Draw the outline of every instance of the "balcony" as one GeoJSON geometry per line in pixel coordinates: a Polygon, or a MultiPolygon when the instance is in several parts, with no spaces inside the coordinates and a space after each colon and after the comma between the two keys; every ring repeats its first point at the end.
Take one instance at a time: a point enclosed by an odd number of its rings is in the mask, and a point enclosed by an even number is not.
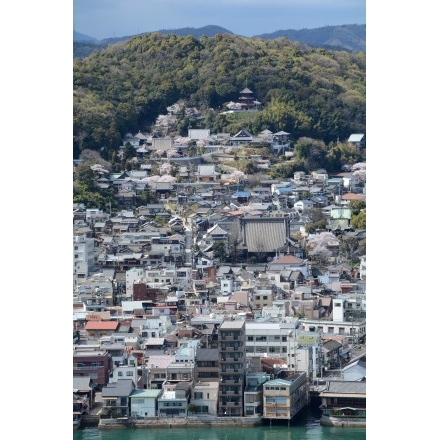
{"type": "Polygon", "coordinates": [[[73,366],[73,370],[76,371],[82,371],[95,370],[104,369],[104,366],[73,366]]]}

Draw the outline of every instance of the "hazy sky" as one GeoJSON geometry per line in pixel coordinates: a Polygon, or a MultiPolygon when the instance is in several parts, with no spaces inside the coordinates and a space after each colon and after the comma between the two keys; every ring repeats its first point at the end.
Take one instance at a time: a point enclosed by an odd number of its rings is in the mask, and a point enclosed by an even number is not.
{"type": "Polygon", "coordinates": [[[330,25],[353,24],[366,24],[366,0],[73,0],[73,26],[75,31],[98,39],[127,36],[166,29],[189,27],[199,28],[208,25],[218,25],[236,34],[249,37],[255,35],[286,29],[295,29],[314,28],[330,25]]]}

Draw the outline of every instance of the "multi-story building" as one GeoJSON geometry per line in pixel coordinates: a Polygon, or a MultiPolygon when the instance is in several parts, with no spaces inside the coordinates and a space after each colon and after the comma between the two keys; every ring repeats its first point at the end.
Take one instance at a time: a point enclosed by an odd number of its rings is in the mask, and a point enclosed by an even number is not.
{"type": "Polygon", "coordinates": [[[244,415],[247,416],[260,416],[263,412],[263,384],[267,381],[271,379],[271,377],[269,374],[262,372],[253,372],[246,375],[246,384],[244,392],[244,408],[245,406],[244,415]]]}
{"type": "Polygon", "coordinates": [[[315,320],[301,319],[301,325],[300,330],[306,332],[317,332],[322,334],[346,336],[350,337],[354,343],[363,339],[366,335],[366,320],[362,319],[358,321],[343,321],[315,320]]]}
{"type": "Polygon", "coordinates": [[[308,396],[307,377],[305,372],[297,373],[285,379],[276,379],[268,381],[263,384],[263,405],[264,409],[263,418],[267,419],[284,420],[290,420],[303,408],[308,404],[308,396]]]}
{"type": "Polygon", "coordinates": [[[245,377],[246,355],[246,343],[245,320],[235,320],[233,321],[224,321],[219,328],[218,334],[219,370],[220,377],[219,396],[219,415],[224,416],[243,416],[243,397],[245,377]]]}
{"type": "Polygon", "coordinates": [[[253,308],[257,310],[261,310],[265,307],[271,306],[274,300],[274,293],[272,289],[270,288],[256,288],[253,293],[252,296],[253,308]]]}
{"type": "Polygon", "coordinates": [[[199,348],[196,353],[195,366],[195,379],[203,383],[204,382],[208,382],[219,381],[219,365],[218,350],[213,348],[199,348]]]}
{"type": "Polygon", "coordinates": [[[296,342],[295,337],[295,329],[296,323],[292,318],[292,322],[280,322],[276,323],[268,322],[246,322],[246,357],[279,357],[287,360],[288,354],[293,355],[296,342]]]}
{"type": "Polygon", "coordinates": [[[94,239],[87,237],[84,235],[76,235],[73,239],[73,266],[74,284],[76,285],[78,279],[87,278],[93,270],[95,262],[94,249],[94,239]]]}
{"type": "Polygon", "coordinates": [[[158,417],[187,417],[188,405],[191,394],[191,388],[190,383],[183,383],[164,383],[163,389],[162,393],[158,399],[158,417]]]}
{"type": "Polygon", "coordinates": [[[143,282],[144,278],[144,269],[142,268],[134,267],[132,268],[131,268],[125,272],[126,280],[126,297],[133,299],[133,287],[134,283],[139,283],[143,282]]]}
{"type": "Polygon", "coordinates": [[[191,410],[193,413],[202,414],[217,415],[218,400],[219,388],[219,384],[218,380],[213,382],[199,382],[195,383],[192,389],[191,396],[191,410]]]}
{"type": "Polygon", "coordinates": [[[95,349],[94,347],[90,347],[86,346],[78,346],[74,347],[73,356],[73,376],[89,376],[91,380],[99,386],[105,386],[108,382],[111,370],[111,360],[108,351],[104,349],[95,349]]]}
{"type": "Polygon", "coordinates": [[[135,388],[138,388],[138,383],[139,379],[138,372],[137,358],[131,354],[128,358],[126,363],[116,366],[113,371],[112,375],[109,379],[109,383],[114,383],[122,379],[131,379],[135,388]]]}

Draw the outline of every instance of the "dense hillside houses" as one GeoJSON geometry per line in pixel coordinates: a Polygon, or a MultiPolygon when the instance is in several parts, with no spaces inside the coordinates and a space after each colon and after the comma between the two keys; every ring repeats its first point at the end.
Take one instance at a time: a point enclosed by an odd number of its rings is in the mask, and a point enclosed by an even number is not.
{"type": "MultiPolygon", "coordinates": [[[[73,203],[73,329],[74,427],[79,428],[92,412],[102,424],[121,423],[122,417],[134,424],[167,418],[189,420],[228,418],[292,422],[302,409],[316,400],[323,409],[323,423],[335,426],[365,425],[366,307],[366,231],[358,217],[366,212],[366,168],[364,163],[351,164],[336,174],[319,167],[311,171],[294,171],[289,177],[277,178],[269,174],[273,157],[291,157],[290,133],[269,131],[253,134],[244,127],[236,134],[214,133],[208,129],[189,129],[187,138],[149,133],[128,134],[120,151],[122,155],[133,147],[132,166],[116,173],[92,163],[88,177],[99,191],[112,191],[116,198],[102,206],[73,203]],[[237,166],[243,159],[253,164],[248,173],[237,166]],[[253,154],[242,158],[243,147],[252,148],[253,154]]],[[[260,104],[245,87],[235,112],[258,110],[260,104]]],[[[356,134],[349,141],[365,149],[364,137],[356,134]]],[[[84,162],[74,161],[74,174],[84,162]]]]}

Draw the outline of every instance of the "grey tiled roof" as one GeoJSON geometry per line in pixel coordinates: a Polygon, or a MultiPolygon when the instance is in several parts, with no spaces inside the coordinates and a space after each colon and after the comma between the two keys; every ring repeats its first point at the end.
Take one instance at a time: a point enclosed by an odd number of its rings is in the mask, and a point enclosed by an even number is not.
{"type": "Polygon", "coordinates": [[[244,230],[245,236],[245,241],[249,252],[272,252],[281,247],[286,243],[286,226],[284,221],[274,222],[272,221],[268,222],[261,218],[261,221],[251,222],[246,222],[244,230]]]}
{"type": "Polygon", "coordinates": [[[326,393],[337,394],[366,394],[366,382],[355,381],[351,382],[347,381],[330,381],[328,390],[324,391],[321,395],[326,393]]]}
{"type": "Polygon", "coordinates": [[[102,398],[109,397],[125,397],[129,396],[131,392],[134,388],[133,381],[130,379],[120,379],[115,383],[110,383],[102,389],[102,398]]]}

